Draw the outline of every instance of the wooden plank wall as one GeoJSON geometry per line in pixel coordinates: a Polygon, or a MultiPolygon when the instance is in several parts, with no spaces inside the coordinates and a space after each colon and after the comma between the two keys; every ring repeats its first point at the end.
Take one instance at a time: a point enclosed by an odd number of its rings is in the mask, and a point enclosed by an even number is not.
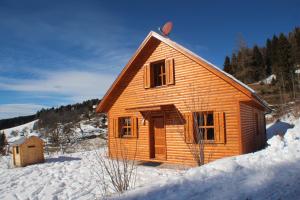
{"type": "Polygon", "coordinates": [[[239,116],[239,101],[250,100],[247,96],[223,80],[200,65],[164,43],[153,41],[156,44],[154,49],[149,49],[148,54],[144,51],[144,58],[135,63],[133,68],[122,83],[119,91],[114,94],[112,105],[108,113],[109,123],[109,144],[111,156],[115,154],[121,149],[116,144],[121,144],[127,149],[128,153],[134,154],[137,146],[136,158],[143,160],[149,159],[149,121],[142,125],[141,121],[143,116],[138,112],[129,112],[125,110],[126,108],[144,106],[151,106],[165,104],[174,104],[176,108],[165,112],[166,126],[167,150],[167,162],[186,164],[194,164],[193,158],[188,144],[185,143],[183,134],[184,126],[181,121],[180,115],[193,111],[221,111],[225,112],[226,126],[226,144],[207,144],[205,147],[205,161],[208,162],[226,156],[239,155],[240,151],[239,116]],[[175,85],[157,88],[153,88],[145,89],[143,78],[144,73],[143,68],[144,64],[167,58],[173,58],[175,66],[175,85]],[[131,139],[126,138],[115,139],[112,133],[112,119],[119,116],[137,116],[139,119],[139,128],[138,139],[131,139]]]}
{"type": "Polygon", "coordinates": [[[40,140],[40,139],[34,137],[30,137],[32,138],[27,139],[25,143],[19,146],[22,153],[21,155],[20,153],[21,159],[21,166],[25,166],[31,164],[43,162],[44,160],[43,144],[40,140]],[[31,149],[27,147],[30,146],[35,146],[35,147],[31,149]]]}
{"type": "Polygon", "coordinates": [[[242,141],[243,145],[242,152],[245,153],[253,152],[263,148],[265,144],[266,140],[265,124],[264,117],[264,112],[246,103],[240,103],[241,123],[242,141]],[[258,118],[258,125],[255,116],[256,114],[258,118]]]}

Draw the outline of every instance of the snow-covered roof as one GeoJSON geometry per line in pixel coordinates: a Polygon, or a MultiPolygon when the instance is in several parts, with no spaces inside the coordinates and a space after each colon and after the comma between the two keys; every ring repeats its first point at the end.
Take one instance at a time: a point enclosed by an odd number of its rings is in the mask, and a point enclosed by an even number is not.
{"type": "Polygon", "coordinates": [[[22,136],[10,143],[11,146],[17,146],[22,144],[26,142],[26,140],[30,139],[31,138],[35,138],[39,139],[44,142],[45,141],[37,136],[33,135],[30,136],[26,137],[27,136],[22,136]]]}
{"type": "Polygon", "coordinates": [[[10,144],[13,146],[15,146],[23,144],[26,140],[27,139],[24,135],[24,137],[21,137],[10,144]]]}

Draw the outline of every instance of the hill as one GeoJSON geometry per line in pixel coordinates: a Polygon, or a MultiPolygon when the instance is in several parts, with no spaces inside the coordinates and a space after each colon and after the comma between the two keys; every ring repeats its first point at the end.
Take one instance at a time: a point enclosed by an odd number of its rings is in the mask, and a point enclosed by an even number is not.
{"type": "MultiPolygon", "coordinates": [[[[60,151],[74,152],[74,145],[76,145],[87,139],[98,137],[106,138],[106,127],[107,129],[106,115],[95,113],[95,107],[99,101],[98,99],[94,99],[71,105],[63,106],[56,108],[43,109],[35,114],[32,121],[23,125],[24,120],[19,120],[20,118],[11,119],[15,125],[21,123],[22,125],[2,130],[0,133],[4,133],[9,144],[20,138],[25,136],[36,135],[40,137],[46,141],[46,153],[60,151]]],[[[28,117],[25,121],[32,118],[28,117]]]]}
{"type": "Polygon", "coordinates": [[[97,105],[100,101],[99,99],[91,99],[80,103],[65,105],[55,108],[54,107],[46,109],[43,109],[37,112],[36,114],[32,115],[16,117],[8,119],[1,119],[0,122],[0,130],[7,129],[13,127],[19,126],[40,118],[49,118],[55,116],[53,117],[59,118],[61,118],[57,120],[62,121],[67,119],[62,119],[69,116],[69,121],[73,119],[70,118],[71,115],[77,119],[80,115],[84,118],[90,118],[88,117],[95,115],[93,106],[97,105]]]}

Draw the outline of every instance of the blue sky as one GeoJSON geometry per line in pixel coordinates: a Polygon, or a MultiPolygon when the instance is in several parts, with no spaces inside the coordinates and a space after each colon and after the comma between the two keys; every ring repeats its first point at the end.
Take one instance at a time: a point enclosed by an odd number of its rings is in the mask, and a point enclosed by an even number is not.
{"type": "Polygon", "coordinates": [[[93,98],[101,98],[105,92],[147,34],[169,20],[173,21],[174,27],[170,37],[177,42],[185,46],[211,62],[222,68],[224,57],[237,49],[237,37],[241,34],[249,46],[256,44],[261,45],[265,43],[266,38],[281,32],[287,33],[300,24],[300,1],[261,1],[254,0],[248,1],[218,1],[214,0],[206,1],[141,1],[106,1],[94,0],[78,1],[74,0],[46,1],[41,0],[31,1],[0,0],[0,119],[22,115],[32,114],[43,107],[50,107],[74,103],[93,98]]]}

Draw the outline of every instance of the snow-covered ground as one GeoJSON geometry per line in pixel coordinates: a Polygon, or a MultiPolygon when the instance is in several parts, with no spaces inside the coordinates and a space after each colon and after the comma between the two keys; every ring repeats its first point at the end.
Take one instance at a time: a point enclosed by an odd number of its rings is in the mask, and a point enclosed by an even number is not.
{"type": "MultiPolygon", "coordinates": [[[[264,150],[257,152],[239,156],[221,159],[203,166],[187,170],[170,169],[155,167],[138,166],[136,189],[127,192],[121,196],[113,196],[114,199],[186,199],[267,199],[300,199],[300,119],[287,118],[279,122],[268,125],[268,136],[272,138],[268,140],[269,146],[264,150]],[[285,136],[275,135],[273,134],[280,134],[285,136]]],[[[87,151],[85,152],[61,155],[61,156],[48,157],[45,163],[19,168],[7,169],[3,160],[0,163],[0,199],[94,199],[96,198],[101,199],[102,192],[99,186],[99,178],[96,172],[100,169],[96,159],[95,151],[87,151]]]]}
{"type": "MultiPolygon", "coordinates": [[[[268,127],[274,130],[278,130],[283,136],[276,135],[268,140],[269,147],[261,151],[244,155],[234,157],[224,158],[197,168],[190,169],[184,175],[173,180],[156,181],[145,187],[138,188],[135,190],[127,192],[123,197],[115,197],[115,199],[143,199],[147,200],[160,199],[180,200],[185,199],[247,199],[267,199],[271,200],[276,199],[300,199],[300,119],[294,121],[295,126],[293,128],[285,126],[282,124],[272,124],[268,127]]],[[[269,136],[274,135],[269,131],[269,136]]]]}
{"type": "MultiPolygon", "coordinates": [[[[85,152],[53,156],[54,157],[48,157],[45,163],[33,165],[21,168],[6,169],[1,162],[0,165],[0,200],[34,199],[45,200],[53,199],[57,200],[64,199],[101,199],[102,194],[100,184],[100,177],[96,174],[100,169],[95,151],[87,151],[85,152]]],[[[165,180],[173,176],[179,177],[184,171],[180,170],[155,168],[151,167],[139,166],[137,169],[137,176],[136,185],[142,186],[153,182],[165,180]]]]}

